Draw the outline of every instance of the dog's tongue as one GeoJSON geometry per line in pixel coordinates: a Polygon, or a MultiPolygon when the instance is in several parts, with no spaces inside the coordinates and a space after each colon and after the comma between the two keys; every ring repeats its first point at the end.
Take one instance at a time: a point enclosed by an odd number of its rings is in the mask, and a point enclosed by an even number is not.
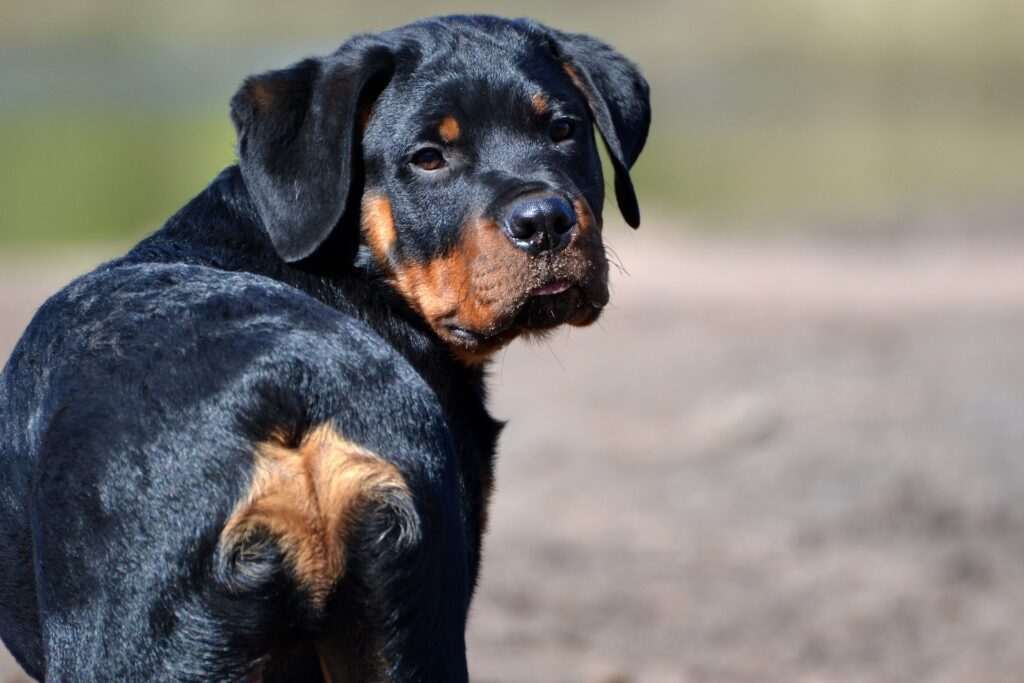
{"type": "Polygon", "coordinates": [[[547,296],[557,294],[565,291],[572,285],[567,281],[557,281],[552,283],[535,288],[531,291],[530,296],[547,296]]]}

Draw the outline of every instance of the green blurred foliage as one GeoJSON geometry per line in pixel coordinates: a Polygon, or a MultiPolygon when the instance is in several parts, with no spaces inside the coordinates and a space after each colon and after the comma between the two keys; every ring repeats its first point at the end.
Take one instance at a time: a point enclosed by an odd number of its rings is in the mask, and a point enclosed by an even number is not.
{"type": "Polygon", "coordinates": [[[667,208],[690,224],[759,226],[790,222],[859,224],[857,218],[921,209],[1021,202],[1024,192],[1024,4],[1016,0],[828,0],[606,1],[454,3],[436,2],[373,4],[324,0],[284,3],[257,0],[181,1],[77,0],[58,3],[0,0],[0,244],[130,238],[155,228],[233,158],[233,132],[227,118],[226,102],[244,75],[332,49],[353,32],[384,29],[425,15],[472,11],[531,16],[561,28],[592,33],[610,41],[641,65],[652,84],[655,121],[648,147],[634,172],[644,205],[667,208]]]}
{"type": "Polygon", "coordinates": [[[136,118],[74,114],[59,116],[43,116],[7,122],[0,132],[0,176],[3,237],[12,241],[65,240],[85,236],[98,239],[118,239],[128,231],[151,231],[208,181],[217,170],[229,164],[233,158],[231,125],[224,117],[136,118]]]}

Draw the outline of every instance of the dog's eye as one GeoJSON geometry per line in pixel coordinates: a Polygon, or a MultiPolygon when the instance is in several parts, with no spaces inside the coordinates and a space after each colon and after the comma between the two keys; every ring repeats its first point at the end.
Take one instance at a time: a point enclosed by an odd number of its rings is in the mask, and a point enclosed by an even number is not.
{"type": "Polygon", "coordinates": [[[437,148],[423,148],[414,153],[410,161],[410,163],[418,167],[423,170],[430,171],[438,170],[448,165],[442,153],[437,148]]]}
{"type": "Polygon", "coordinates": [[[575,131],[575,122],[568,119],[560,119],[552,122],[549,133],[551,139],[555,142],[560,142],[566,140],[572,136],[575,131]]]}

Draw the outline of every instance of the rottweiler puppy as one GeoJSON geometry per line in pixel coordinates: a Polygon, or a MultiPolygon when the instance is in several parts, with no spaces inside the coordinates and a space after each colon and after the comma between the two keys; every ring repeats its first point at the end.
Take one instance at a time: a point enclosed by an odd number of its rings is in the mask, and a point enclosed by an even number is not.
{"type": "Polygon", "coordinates": [[[196,680],[467,681],[464,630],[478,570],[499,425],[486,411],[484,379],[488,359],[512,338],[595,321],[608,301],[607,267],[601,235],[604,184],[593,127],[609,151],[619,207],[630,226],[640,222],[629,170],[644,144],[651,118],[647,85],[635,66],[603,42],[523,20],[462,16],[427,20],[384,33],[353,37],[334,53],[246,79],[230,105],[238,136],[238,161],[135,249],[70,284],[38,310],[0,378],[0,636],[29,674],[51,681],[196,680]]]}

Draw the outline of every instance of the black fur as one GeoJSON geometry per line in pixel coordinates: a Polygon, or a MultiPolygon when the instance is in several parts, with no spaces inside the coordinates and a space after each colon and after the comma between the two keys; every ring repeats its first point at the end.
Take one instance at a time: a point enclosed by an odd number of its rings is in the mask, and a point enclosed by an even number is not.
{"type": "MultiPolygon", "coordinates": [[[[401,290],[360,229],[360,202],[370,190],[388,197],[398,241],[386,260],[419,265],[457,249],[472,216],[500,221],[505,206],[525,192],[554,192],[583,198],[599,222],[604,185],[589,124],[557,146],[546,135],[552,116],[597,123],[614,161],[618,201],[630,225],[640,219],[628,171],[643,146],[650,117],[646,84],[634,66],[594,38],[553,31],[533,22],[481,17],[448,17],[349,40],[336,53],[248,79],[231,102],[241,159],[129,254],[74,282],[40,308],[0,376],[0,635],[28,673],[46,680],[243,680],[259,671],[264,680],[320,680],[313,642],[325,638],[357,643],[356,680],[466,681],[464,625],[479,566],[482,517],[500,425],[486,413],[483,365],[464,361],[459,342],[493,337],[494,343],[583,314],[588,323],[600,313],[603,257],[575,255],[579,279],[568,293],[542,299],[524,288],[514,312],[489,328],[445,338],[401,290]],[[325,607],[312,606],[272,538],[255,539],[241,552],[221,548],[218,537],[252,479],[255,445],[283,432],[295,440],[322,423],[393,464],[408,484],[415,509],[385,506],[369,511],[346,546],[347,571],[325,607]],[[410,154],[425,143],[441,146],[450,163],[443,173],[425,173],[410,164],[410,154]],[[435,122],[449,112],[463,122],[457,144],[436,139],[435,122]],[[530,92],[549,95],[544,115],[529,110],[530,92]],[[587,92],[578,91],[564,68],[573,66],[587,92]],[[537,310],[549,311],[550,323],[536,323],[537,310]]],[[[529,265],[548,281],[570,267],[549,254],[529,265]]]]}

